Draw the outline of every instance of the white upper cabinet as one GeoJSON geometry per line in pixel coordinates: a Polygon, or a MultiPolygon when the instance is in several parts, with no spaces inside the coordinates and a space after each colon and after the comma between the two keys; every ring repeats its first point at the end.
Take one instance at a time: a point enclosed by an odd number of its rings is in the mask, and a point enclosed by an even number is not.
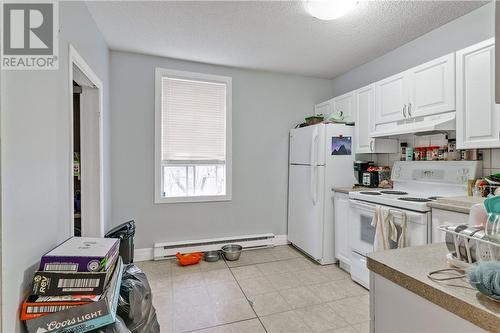
{"type": "Polygon", "coordinates": [[[495,60],[495,43],[493,38],[456,52],[457,67],[456,65],[457,91],[456,105],[457,113],[457,127],[456,131],[457,143],[457,148],[462,149],[466,149],[500,147],[500,141],[499,106],[495,104],[494,88],[495,88],[494,66],[495,60]]]}
{"type": "Polygon", "coordinates": [[[455,110],[455,65],[454,54],[452,53],[447,55],[433,60],[398,74],[392,76],[375,83],[376,91],[376,114],[375,125],[415,119],[413,118],[437,114],[455,110]]]}
{"type": "Polygon", "coordinates": [[[408,102],[408,78],[406,72],[403,72],[384,79],[375,83],[376,105],[375,112],[376,110],[375,117],[376,124],[388,123],[403,120],[406,118],[406,109],[408,102]]]}
{"type": "Polygon", "coordinates": [[[397,141],[388,139],[375,139],[370,136],[370,132],[372,132],[374,127],[375,107],[375,88],[373,84],[354,91],[354,95],[355,133],[354,143],[355,147],[355,153],[393,153],[397,152],[397,141]]]}
{"type": "Polygon", "coordinates": [[[354,120],[353,114],[354,106],[354,96],[353,92],[350,92],[343,95],[333,98],[332,103],[332,112],[339,113],[343,115],[344,119],[354,120]]]}
{"type": "Polygon", "coordinates": [[[407,112],[407,117],[415,117],[431,115],[455,110],[455,54],[451,53],[411,69],[407,71],[409,86],[409,102],[407,112]]]}
{"type": "Polygon", "coordinates": [[[317,115],[321,114],[325,116],[329,115],[332,111],[332,100],[328,100],[328,101],[315,105],[314,110],[314,114],[317,115]]]}
{"type": "Polygon", "coordinates": [[[354,141],[356,153],[371,153],[372,146],[370,134],[372,130],[372,124],[371,119],[373,119],[375,110],[374,109],[375,104],[374,101],[374,87],[372,85],[356,90],[354,94],[355,116],[355,139],[354,141]]]}

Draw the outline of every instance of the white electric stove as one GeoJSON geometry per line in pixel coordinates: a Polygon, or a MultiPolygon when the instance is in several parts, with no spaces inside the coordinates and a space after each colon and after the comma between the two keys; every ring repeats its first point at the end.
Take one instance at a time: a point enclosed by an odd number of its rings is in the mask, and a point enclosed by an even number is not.
{"type": "Polygon", "coordinates": [[[407,224],[407,238],[409,246],[424,245],[431,242],[431,210],[427,204],[439,197],[467,195],[467,180],[480,178],[483,163],[479,161],[399,161],[394,163],[391,175],[393,183],[393,189],[387,190],[369,190],[349,193],[350,209],[350,232],[352,253],[350,270],[352,279],[369,289],[369,273],[366,267],[366,254],[372,252],[375,230],[371,225],[377,206],[387,207],[396,225],[400,226],[405,217],[407,224]]]}

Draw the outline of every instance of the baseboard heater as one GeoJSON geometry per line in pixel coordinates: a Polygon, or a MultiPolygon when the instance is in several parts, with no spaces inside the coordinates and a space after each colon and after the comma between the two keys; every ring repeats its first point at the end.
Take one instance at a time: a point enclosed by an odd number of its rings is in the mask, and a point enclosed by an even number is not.
{"type": "Polygon", "coordinates": [[[270,247],[275,245],[275,234],[262,234],[260,235],[251,235],[235,237],[218,238],[210,239],[175,242],[155,243],[154,246],[154,260],[170,259],[174,257],[177,252],[183,253],[200,252],[215,250],[219,250],[223,245],[230,244],[238,244],[244,247],[242,249],[252,249],[270,247]]]}

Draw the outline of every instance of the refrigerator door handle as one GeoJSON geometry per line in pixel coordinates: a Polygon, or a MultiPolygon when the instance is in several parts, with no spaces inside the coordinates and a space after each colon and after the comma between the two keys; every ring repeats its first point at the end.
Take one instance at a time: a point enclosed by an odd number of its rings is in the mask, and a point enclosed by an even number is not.
{"type": "Polygon", "coordinates": [[[319,135],[318,130],[318,126],[315,126],[312,133],[311,140],[310,163],[311,167],[310,182],[310,186],[311,198],[314,206],[317,202],[317,159],[318,143],[319,135]]]}
{"type": "Polygon", "coordinates": [[[313,205],[316,205],[317,201],[317,166],[313,166],[311,167],[310,178],[310,192],[313,205]]]}
{"type": "Polygon", "coordinates": [[[311,141],[310,160],[310,165],[312,166],[316,166],[317,164],[317,143],[319,136],[318,132],[318,128],[316,125],[312,132],[311,141]]]}

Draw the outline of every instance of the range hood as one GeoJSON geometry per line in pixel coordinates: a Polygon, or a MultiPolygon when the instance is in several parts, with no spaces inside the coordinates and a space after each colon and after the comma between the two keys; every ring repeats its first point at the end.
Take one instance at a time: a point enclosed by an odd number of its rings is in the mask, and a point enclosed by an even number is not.
{"type": "Polygon", "coordinates": [[[455,112],[450,112],[444,114],[431,116],[395,124],[397,123],[384,124],[378,125],[375,132],[370,133],[370,136],[374,138],[379,138],[390,137],[407,134],[420,135],[431,135],[456,130],[455,112]]]}

